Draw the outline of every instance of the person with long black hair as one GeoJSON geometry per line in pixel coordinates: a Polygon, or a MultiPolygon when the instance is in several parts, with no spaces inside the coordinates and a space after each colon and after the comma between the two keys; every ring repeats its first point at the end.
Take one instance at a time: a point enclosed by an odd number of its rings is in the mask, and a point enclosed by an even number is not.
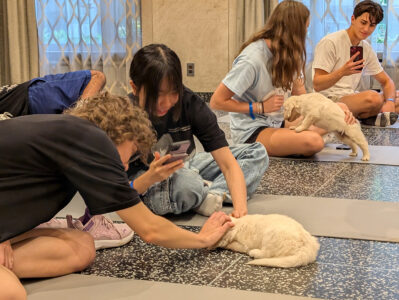
{"type": "MultiPolygon", "coordinates": [[[[215,114],[209,109],[207,105],[200,97],[183,85],[181,65],[179,58],[173,50],[162,44],[152,44],[142,48],[135,54],[130,67],[130,82],[133,92],[131,96],[134,104],[139,106],[146,110],[157,133],[158,143],[158,149],[164,143],[166,135],[172,143],[187,140],[191,142],[187,152],[190,158],[184,165],[182,160],[168,164],[156,163],[156,171],[159,176],[149,175],[144,164],[131,164],[129,170],[135,189],[142,194],[143,202],[155,213],[161,215],[170,213],[179,214],[193,209],[197,212],[207,216],[221,208],[224,201],[233,204],[232,216],[239,217],[247,215],[247,200],[255,191],[268,165],[268,157],[265,149],[262,144],[256,143],[229,147],[223,131],[219,128],[215,114]],[[205,152],[195,153],[194,135],[203,146],[205,152]]],[[[159,156],[155,156],[155,161],[159,160],[159,156]]]]}

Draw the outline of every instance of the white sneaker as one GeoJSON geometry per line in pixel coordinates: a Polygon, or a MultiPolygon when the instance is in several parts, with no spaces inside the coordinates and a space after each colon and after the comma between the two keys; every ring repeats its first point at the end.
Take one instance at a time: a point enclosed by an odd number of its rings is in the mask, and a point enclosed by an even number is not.
{"type": "Polygon", "coordinates": [[[213,214],[213,213],[222,209],[223,203],[223,195],[211,193],[208,193],[208,194],[201,204],[196,209],[195,207],[194,211],[204,216],[209,216],[213,214]]]}

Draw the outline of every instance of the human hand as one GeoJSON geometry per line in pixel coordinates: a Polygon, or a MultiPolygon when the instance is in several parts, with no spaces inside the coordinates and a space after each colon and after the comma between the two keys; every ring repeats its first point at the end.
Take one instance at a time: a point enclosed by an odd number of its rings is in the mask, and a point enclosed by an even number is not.
{"type": "Polygon", "coordinates": [[[10,241],[7,241],[0,243],[0,265],[2,265],[11,270],[12,270],[14,261],[12,248],[11,245],[10,241]]]}
{"type": "Polygon", "coordinates": [[[184,166],[183,161],[184,160],[178,160],[170,163],[164,164],[171,158],[171,154],[168,154],[162,157],[160,156],[159,152],[155,152],[154,155],[154,160],[150,163],[149,170],[147,171],[150,176],[154,182],[158,182],[162,181],[166,179],[172,174],[176,171],[184,166]]]}
{"type": "Polygon", "coordinates": [[[229,216],[228,216],[223,212],[219,211],[212,214],[205,223],[202,228],[199,234],[205,243],[205,247],[211,247],[217,243],[227,231],[229,229],[234,226],[229,216]]]}
{"type": "Polygon", "coordinates": [[[244,216],[247,215],[248,211],[247,212],[247,207],[245,204],[245,207],[234,207],[233,212],[232,210],[231,216],[235,218],[239,218],[244,216]]]}
{"type": "Polygon", "coordinates": [[[268,113],[275,112],[280,110],[284,102],[284,95],[280,95],[274,94],[261,102],[263,106],[263,109],[264,113],[268,113]]]}
{"type": "Polygon", "coordinates": [[[345,114],[345,118],[344,119],[347,124],[351,125],[356,123],[356,119],[353,115],[351,111],[350,111],[348,107],[345,103],[340,102],[336,104],[343,110],[345,114]]]}
{"type": "Polygon", "coordinates": [[[360,56],[360,52],[358,50],[341,68],[342,76],[346,76],[354,74],[361,73],[362,72],[363,64],[365,60],[363,59],[356,61],[357,62],[354,61],[359,54],[360,56]]]}

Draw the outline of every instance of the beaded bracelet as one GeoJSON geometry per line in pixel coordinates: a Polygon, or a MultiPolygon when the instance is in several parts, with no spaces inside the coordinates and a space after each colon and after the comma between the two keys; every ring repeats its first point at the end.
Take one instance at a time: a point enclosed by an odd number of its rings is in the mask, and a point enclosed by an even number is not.
{"type": "Polygon", "coordinates": [[[389,98],[385,100],[388,101],[395,102],[395,99],[391,98],[389,98]]]}

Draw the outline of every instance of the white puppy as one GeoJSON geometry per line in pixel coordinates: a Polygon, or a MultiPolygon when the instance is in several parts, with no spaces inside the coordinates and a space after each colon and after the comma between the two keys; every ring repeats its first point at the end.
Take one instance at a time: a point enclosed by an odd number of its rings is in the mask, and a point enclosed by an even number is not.
{"type": "Polygon", "coordinates": [[[287,216],[276,214],[271,214],[267,215],[247,215],[238,219],[232,218],[234,225],[221,239],[216,246],[247,254],[256,259],[247,264],[286,268],[305,265],[315,261],[320,246],[316,238],[304,229],[302,225],[293,219],[287,216]]]}
{"type": "Polygon", "coordinates": [[[289,121],[293,121],[301,115],[303,118],[302,122],[297,126],[290,127],[290,129],[295,129],[296,132],[300,132],[308,129],[312,124],[329,132],[334,132],[337,138],[351,147],[352,151],[349,156],[357,156],[357,145],[361,148],[363,155],[362,160],[367,162],[370,158],[367,141],[357,120],[355,124],[350,125],[345,122],[345,113],[337,104],[319,93],[311,93],[298,96],[290,96],[284,103],[284,118],[289,121]]]}

